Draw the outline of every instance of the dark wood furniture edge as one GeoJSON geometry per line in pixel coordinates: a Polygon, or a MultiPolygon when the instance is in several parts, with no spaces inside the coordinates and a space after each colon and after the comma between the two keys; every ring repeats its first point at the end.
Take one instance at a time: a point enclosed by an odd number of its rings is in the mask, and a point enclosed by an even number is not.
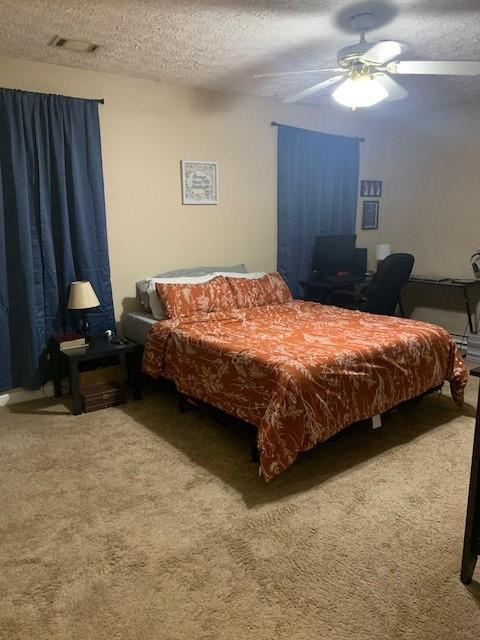
{"type": "Polygon", "coordinates": [[[477,288],[480,284],[480,279],[476,279],[460,281],[450,278],[445,280],[439,279],[439,280],[417,277],[419,278],[411,277],[405,285],[412,284],[437,287],[447,287],[461,289],[463,296],[463,300],[468,321],[469,329],[471,334],[478,334],[478,321],[476,314],[472,314],[469,292],[469,288],[477,288]]]}
{"type": "MultiPolygon", "coordinates": [[[[463,551],[460,577],[463,584],[469,584],[472,580],[480,550],[480,386],[477,401],[476,417],[471,468],[468,496],[463,551]]],[[[480,378],[480,367],[476,367],[469,372],[472,376],[480,378]]]]}

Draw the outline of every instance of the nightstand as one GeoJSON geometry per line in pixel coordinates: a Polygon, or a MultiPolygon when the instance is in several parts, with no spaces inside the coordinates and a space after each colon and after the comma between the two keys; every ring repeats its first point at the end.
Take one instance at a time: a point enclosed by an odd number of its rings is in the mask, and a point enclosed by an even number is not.
{"type": "Polygon", "coordinates": [[[82,403],[80,379],[82,363],[88,363],[102,367],[107,362],[118,361],[123,372],[124,377],[133,389],[134,398],[138,400],[141,396],[140,387],[140,376],[139,367],[136,361],[138,357],[138,351],[136,343],[125,340],[123,344],[116,344],[104,336],[91,337],[86,347],[73,348],[62,351],[54,340],[50,340],[49,349],[52,367],[52,375],[54,387],[54,396],[59,398],[62,394],[61,383],[64,373],[68,373],[70,384],[70,391],[72,398],[74,416],[82,413],[82,403]]]}

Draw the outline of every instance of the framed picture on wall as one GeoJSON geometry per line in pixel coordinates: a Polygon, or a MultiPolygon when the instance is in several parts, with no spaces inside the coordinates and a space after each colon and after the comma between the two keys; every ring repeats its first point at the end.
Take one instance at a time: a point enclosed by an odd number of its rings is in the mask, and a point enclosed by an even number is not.
{"type": "Polygon", "coordinates": [[[181,160],[181,166],[182,188],[182,203],[185,205],[215,205],[219,203],[218,192],[218,163],[210,161],[193,161],[181,160]]]}
{"type": "Polygon", "coordinates": [[[363,203],[362,228],[364,230],[369,230],[378,229],[379,215],[379,201],[369,200],[365,200],[363,203]]]}
{"type": "Polygon", "coordinates": [[[361,180],[360,191],[360,197],[375,197],[377,198],[382,196],[382,189],[383,183],[379,180],[361,180]]]}

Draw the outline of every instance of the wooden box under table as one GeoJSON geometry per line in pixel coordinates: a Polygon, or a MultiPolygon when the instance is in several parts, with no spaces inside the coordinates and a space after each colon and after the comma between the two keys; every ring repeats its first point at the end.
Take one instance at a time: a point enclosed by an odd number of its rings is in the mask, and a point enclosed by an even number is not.
{"type": "Polygon", "coordinates": [[[89,384],[83,384],[81,388],[81,398],[83,411],[90,412],[109,407],[116,406],[127,401],[127,385],[114,381],[107,381],[93,382],[89,384]]]}
{"type": "Polygon", "coordinates": [[[79,383],[81,391],[84,387],[96,384],[109,382],[116,382],[122,385],[125,381],[125,373],[120,366],[116,365],[111,366],[104,366],[82,371],[79,372],[79,383]]]}

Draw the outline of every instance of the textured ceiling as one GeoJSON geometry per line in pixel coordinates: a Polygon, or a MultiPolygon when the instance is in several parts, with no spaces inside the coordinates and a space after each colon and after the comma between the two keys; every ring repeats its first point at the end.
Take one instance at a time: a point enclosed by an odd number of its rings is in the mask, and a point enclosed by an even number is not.
{"type": "MultiPolygon", "coordinates": [[[[196,0],[0,0],[0,55],[125,74],[156,80],[163,80],[225,91],[238,91],[259,96],[286,96],[328,77],[322,74],[276,79],[253,79],[253,75],[260,73],[335,66],[337,49],[356,42],[358,36],[349,30],[349,18],[356,13],[370,9],[377,17],[380,26],[369,34],[368,40],[395,39],[406,43],[406,59],[480,59],[480,0],[412,0],[348,2],[344,0],[196,0]],[[54,35],[91,41],[102,46],[95,54],[75,53],[47,46],[54,35]]],[[[468,100],[480,95],[480,77],[455,78],[423,77],[400,79],[411,95],[399,103],[382,104],[374,109],[393,114],[403,111],[468,100]]],[[[331,99],[325,94],[306,100],[311,104],[322,104],[331,99]]]]}

